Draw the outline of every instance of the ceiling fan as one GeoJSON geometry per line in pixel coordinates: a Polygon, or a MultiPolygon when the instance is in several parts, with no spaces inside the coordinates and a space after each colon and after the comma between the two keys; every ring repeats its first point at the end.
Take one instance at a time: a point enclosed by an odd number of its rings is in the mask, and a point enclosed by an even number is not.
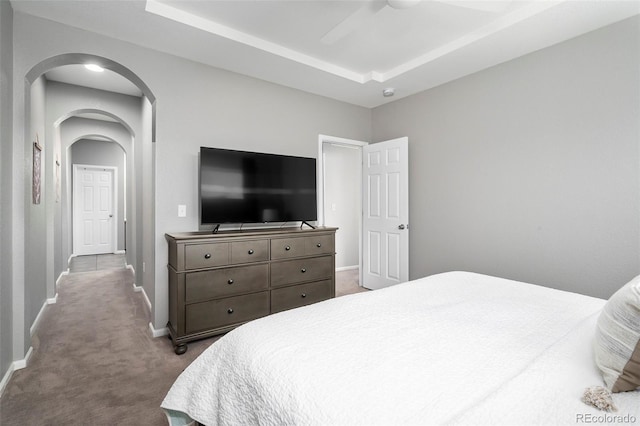
{"type": "MultiPolygon", "coordinates": [[[[376,0],[364,2],[365,4],[326,33],[320,40],[326,44],[332,44],[343,38],[363,25],[366,21],[385,8],[400,9],[407,9],[419,3],[424,0],[388,0],[384,1],[376,0]]],[[[449,4],[460,7],[495,13],[504,11],[509,5],[511,1],[507,0],[496,0],[492,1],[474,0],[427,0],[449,4]]]]}

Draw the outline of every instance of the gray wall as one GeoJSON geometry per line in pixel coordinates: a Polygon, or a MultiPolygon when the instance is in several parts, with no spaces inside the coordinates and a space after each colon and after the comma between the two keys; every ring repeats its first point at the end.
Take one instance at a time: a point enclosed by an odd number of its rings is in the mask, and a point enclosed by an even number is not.
{"type": "MultiPolygon", "coordinates": [[[[83,139],[76,142],[70,147],[70,162],[72,166],[76,164],[83,165],[92,165],[117,167],[117,190],[118,194],[117,203],[117,250],[124,250],[125,245],[124,243],[125,195],[127,191],[125,184],[126,181],[125,176],[126,168],[123,148],[115,142],[113,142],[83,139]]],[[[73,178],[70,186],[73,188],[73,178]]]]}
{"type": "Polygon", "coordinates": [[[12,141],[13,115],[12,111],[13,93],[13,18],[13,12],[9,1],[0,1],[0,197],[1,201],[0,206],[0,378],[3,377],[13,359],[12,304],[13,299],[12,284],[12,247],[11,243],[12,217],[12,169],[11,165],[12,153],[12,141]]]}
{"type": "Polygon", "coordinates": [[[30,94],[30,123],[25,145],[26,165],[24,172],[25,180],[27,182],[25,194],[25,228],[24,232],[25,254],[25,306],[24,319],[26,326],[24,332],[24,349],[27,350],[30,346],[30,328],[47,299],[47,279],[46,270],[47,259],[46,252],[47,214],[47,203],[51,194],[46,190],[49,182],[49,176],[45,172],[47,160],[46,149],[50,148],[45,136],[45,126],[46,80],[42,76],[32,84],[30,94]],[[32,199],[33,149],[33,143],[37,138],[42,149],[40,169],[41,181],[41,195],[39,204],[35,204],[32,199]]]}
{"type": "Polygon", "coordinates": [[[324,179],[324,198],[325,222],[327,226],[335,226],[339,228],[336,234],[336,268],[359,266],[359,253],[360,223],[359,218],[361,210],[361,154],[359,150],[337,146],[326,143],[323,146],[325,172],[324,179]]]}
{"type": "MultiPolygon", "coordinates": [[[[213,68],[88,32],[21,14],[14,14],[15,60],[13,82],[16,94],[25,92],[25,75],[44,60],[73,52],[102,56],[123,65],[147,84],[157,100],[155,107],[156,143],[151,143],[152,131],[146,128],[136,135],[142,135],[143,143],[134,147],[135,167],[142,169],[141,190],[136,194],[145,204],[141,215],[144,228],[141,238],[147,247],[143,252],[136,280],[143,276],[143,287],[153,305],[151,324],[157,329],[164,328],[167,320],[166,232],[190,231],[198,228],[197,201],[197,157],[200,146],[213,146],[315,157],[318,134],[332,134],[354,139],[369,140],[371,135],[371,111],[366,109],[213,68]],[[187,218],[177,218],[177,204],[187,204],[187,218]]],[[[25,100],[19,96],[14,101],[13,140],[17,149],[13,156],[12,168],[22,170],[25,156],[24,113],[25,100]]],[[[150,127],[153,115],[150,105],[141,103],[143,122],[150,127]]],[[[16,268],[24,272],[24,253],[15,237],[12,242],[18,246],[16,268]]],[[[12,185],[13,191],[23,194],[27,180],[24,174],[12,185]]],[[[18,208],[13,214],[17,230],[25,228],[18,208]]],[[[14,334],[29,325],[14,324],[14,334]]],[[[24,280],[16,273],[18,287],[24,280]]],[[[26,304],[14,295],[14,302],[26,304]]]]}
{"type": "Polygon", "coordinates": [[[373,139],[378,141],[406,135],[409,139],[411,241],[410,278],[452,270],[467,270],[527,281],[606,298],[640,271],[640,168],[639,147],[640,125],[640,18],[636,17],[373,110],[373,139]]]}

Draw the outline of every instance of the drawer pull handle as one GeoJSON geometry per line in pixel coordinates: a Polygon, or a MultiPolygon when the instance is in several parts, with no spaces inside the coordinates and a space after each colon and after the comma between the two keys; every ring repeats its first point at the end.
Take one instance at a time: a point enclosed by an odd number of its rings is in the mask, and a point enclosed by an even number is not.
{"type": "Polygon", "coordinates": [[[233,279],[229,279],[228,282],[229,286],[230,285],[234,283],[234,280],[233,279]]]}
{"type": "Polygon", "coordinates": [[[302,268],[301,271],[301,273],[306,273],[306,268],[302,268]]]}
{"type": "Polygon", "coordinates": [[[248,250],[248,254],[250,255],[254,254],[254,250],[253,249],[249,249],[251,250],[248,250]]]}
{"type": "Polygon", "coordinates": [[[287,251],[288,251],[292,248],[290,246],[286,246],[285,249],[287,251]]]}
{"type": "Polygon", "coordinates": [[[306,293],[302,293],[301,296],[302,298],[306,298],[307,294],[306,296],[306,293]]]}
{"type": "Polygon", "coordinates": [[[320,248],[321,247],[321,243],[317,243],[317,247],[320,248]]]}
{"type": "Polygon", "coordinates": [[[210,253],[206,253],[204,256],[205,259],[209,259],[211,258],[211,254],[210,253]]]}
{"type": "Polygon", "coordinates": [[[230,308],[227,310],[228,314],[233,314],[234,311],[233,308],[230,308]]]}

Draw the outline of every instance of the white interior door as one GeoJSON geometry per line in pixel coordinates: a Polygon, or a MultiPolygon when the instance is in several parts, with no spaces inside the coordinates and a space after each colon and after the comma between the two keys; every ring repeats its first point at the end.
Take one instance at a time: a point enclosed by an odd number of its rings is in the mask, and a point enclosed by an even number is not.
{"type": "Polygon", "coordinates": [[[74,165],[73,184],[74,188],[73,205],[74,218],[73,235],[73,254],[80,255],[114,253],[114,246],[117,220],[115,218],[115,199],[114,192],[116,175],[114,167],[74,165]]]}
{"type": "Polygon", "coordinates": [[[363,267],[362,275],[363,286],[370,289],[377,289],[408,281],[409,277],[409,227],[408,164],[408,137],[368,145],[363,148],[363,267]]]}

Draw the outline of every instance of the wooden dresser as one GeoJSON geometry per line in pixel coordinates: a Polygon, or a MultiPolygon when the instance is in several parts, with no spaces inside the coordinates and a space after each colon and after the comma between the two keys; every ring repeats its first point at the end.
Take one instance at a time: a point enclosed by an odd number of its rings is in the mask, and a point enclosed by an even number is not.
{"type": "Polygon", "coordinates": [[[177,354],[183,354],[187,349],[186,342],[224,333],[248,321],[274,313],[302,306],[335,297],[335,233],[337,228],[319,227],[315,229],[286,228],[239,231],[222,231],[214,234],[201,232],[166,234],[169,250],[168,266],[169,280],[169,321],[167,326],[177,354]]]}

